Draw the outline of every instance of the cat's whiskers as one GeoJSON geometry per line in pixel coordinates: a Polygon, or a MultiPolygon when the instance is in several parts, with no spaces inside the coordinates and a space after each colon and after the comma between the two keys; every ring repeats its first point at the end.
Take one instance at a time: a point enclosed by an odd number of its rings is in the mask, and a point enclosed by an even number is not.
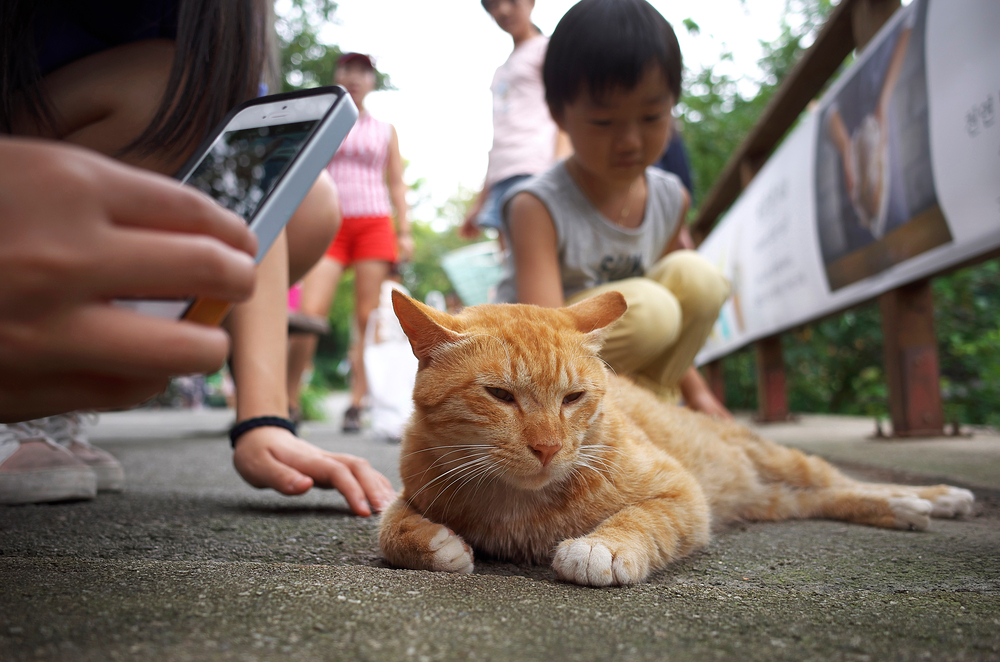
{"type": "MultiPolygon", "coordinates": [[[[449,476],[457,471],[460,471],[472,468],[479,464],[485,466],[490,463],[491,459],[488,455],[484,454],[483,456],[463,463],[436,476],[424,485],[407,500],[412,504],[413,500],[424,491],[438,483],[445,480],[453,481],[456,476],[449,476]]],[[[434,500],[436,500],[453,482],[449,482],[438,494],[434,500]]],[[[425,512],[430,506],[422,510],[425,512]]],[[[463,475],[459,473],[459,478],[463,475]]]]}
{"type": "MultiPolygon", "coordinates": [[[[424,477],[428,471],[436,466],[449,456],[463,452],[463,450],[476,449],[488,449],[493,447],[488,444],[463,444],[459,445],[438,446],[406,453],[403,457],[410,457],[424,452],[433,451],[450,448],[455,449],[443,454],[421,472],[424,477]]],[[[466,457],[471,457],[472,452],[462,458],[452,460],[448,460],[445,464],[452,462],[460,461],[466,457]]],[[[416,477],[416,473],[403,477],[406,480],[416,477]]],[[[488,454],[478,450],[477,454],[481,455],[488,454]]]]}
{"type": "Polygon", "coordinates": [[[599,356],[595,355],[583,355],[583,358],[594,358],[605,364],[610,371],[617,376],[617,373],[613,367],[605,360],[599,356]]]}
{"type": "MultiPolygon", "coordinates": [[[[487,467],[485,471],[478,474],[479,481],[473,489],[471,493],[466,496],[467,501],[475,503],[479,491],[482,486],[483,480],[488,476],[494,479],[498,478],[502,473],[504,468],[495,463],[487,467]]],[[[470,474],[457,489],[453,491],[451,496],[441,512],[446,514],[455,498],[469,482],[476,478],[477,474],[470,474]]]]}
{"type": "MultiPolygon", "coordinates": [[[[489,458],[480,458],[456,468],[465,470],[464,472],[450,477],[446,485],[440,489],[433,499],[423,510],[425,514],[429,512],[434,504],[443,494],[447,492],[460,481],[463,483],[457,489],[453,491],[452,498],[456,495],[467,482],[476,476],[479,469],[488,468],[491,463],[487,461],[489,458]]],[[[434,479],[428,486],[456,470],[454,469],[434,479]]]]}
{"type": "Polygon", "coordinates": [[[588,468],[597,473],[610,484],[615,485],[608,477],[613,476],[624,477],[624,472],[618,464],[612,458],[604,456],[607,451],[612,451],[621,454],[621,450],[611,446],[601,444],[599,445],[585,446],[580,448],[578,452],[578,456],[582,461],[580,466],[588,468]]]}
{"type": "Polygon", "coordinates": [[[455,444],[453,445],[438,445],[427,448],[414,451],[409,451],[403,454],[406,456],[414,455],[427,452],[450,448],[489,448],[493,446],[489,444],[455,444]]]}

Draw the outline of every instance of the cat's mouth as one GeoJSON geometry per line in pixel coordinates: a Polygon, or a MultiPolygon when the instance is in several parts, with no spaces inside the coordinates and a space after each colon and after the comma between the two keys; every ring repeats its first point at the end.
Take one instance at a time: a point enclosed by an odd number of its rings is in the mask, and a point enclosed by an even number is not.
{"type": "Polygon", "coordinates": [[[541,489],[559,480],[563,473],[558,466],[551,464],[539,468],[535,471],[515,474],[509,473],[506,477],[509,483],[521,489],[536,491],[541,489]]]}

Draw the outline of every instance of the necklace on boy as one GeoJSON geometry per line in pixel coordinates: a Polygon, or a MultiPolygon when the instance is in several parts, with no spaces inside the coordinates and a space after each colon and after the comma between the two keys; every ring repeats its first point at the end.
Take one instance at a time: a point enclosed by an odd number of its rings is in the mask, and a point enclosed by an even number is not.
{"type": "Polygon", "coordinates": [[[619,222],[626,220],[630,212],[634,188],[639,182],[638,178],[631,184],[626,196],[626,200],[619,217],[619,222]]]}

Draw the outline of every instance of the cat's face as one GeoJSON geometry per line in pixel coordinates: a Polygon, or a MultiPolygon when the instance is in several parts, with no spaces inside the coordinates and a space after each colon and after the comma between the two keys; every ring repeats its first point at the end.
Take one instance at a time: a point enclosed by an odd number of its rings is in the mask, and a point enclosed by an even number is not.
{"type": "Polygon", "coordinates": [[[421,364],[414,392],[418,423],[410,434],[420,434],[435,447],[421,452],[436,454],[436,468],[452,472],[455,481],[501,481],[523,489],[536,490],[566,478],[587,460],[586,442],[601,418],[607,381],[605,365],[598,357],[603,329],[625,311],[624,299],[616,292],[562,310],[519,305],[477,306],[454,317],[435,311],[394,293],[394,308],[421,364]]]}

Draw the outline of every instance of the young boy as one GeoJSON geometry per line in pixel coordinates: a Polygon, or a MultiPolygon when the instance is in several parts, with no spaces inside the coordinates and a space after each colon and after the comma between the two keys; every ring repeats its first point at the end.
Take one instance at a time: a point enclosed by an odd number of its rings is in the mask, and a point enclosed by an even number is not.
{"type": "Polygon", "coordinates": [[[690,197],[675,175],[650,167],[659,158],[671,133],[671,112],[681,93],[681,56],[675,34],[667,21],[646,0],[583,0],[568,11],[552,34],[543,70],[547,104],[557,125],[568,134],[575,153],[539,176],[517,185],[503,202],[504,230],[512,253],[498,290],[498,300],[554,307],[568,305],[611,288],[623,292],[629,305],[627,313],[610,332],[601,355],[617,373],[627,374],[665,399],[677,401],[682,395],[688,406],[715,416],[730,417],[691,364],[708,335],[730,288],[727,281],[713,266],[693,251],[676,251],[690,197]]]}

